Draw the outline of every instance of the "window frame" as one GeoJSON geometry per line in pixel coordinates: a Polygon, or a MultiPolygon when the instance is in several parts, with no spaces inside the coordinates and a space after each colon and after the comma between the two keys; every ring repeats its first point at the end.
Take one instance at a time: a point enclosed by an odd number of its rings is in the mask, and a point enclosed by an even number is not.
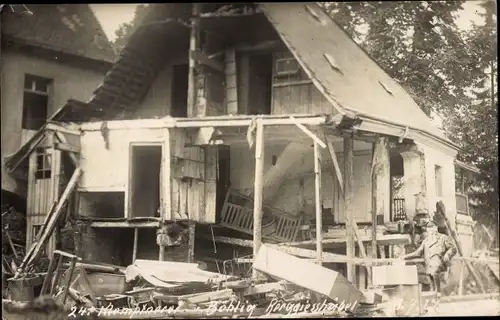
{"type": "Polygon", "coordinates": [[[51,96],[53,81],[52,79],[47,78],[27,73],[24,76],[22,108],[22,129],[27,130],[37,130],[41,128],[47,119],[51,102],[51,96]],[[36,107],[45,108],[41,111],[45,114],[43,118],[33,118],[32,115],[41,110],[32,110],[33,105],[28,105],[26,100],[30,98],[40,97],[45,98],[45,105],[36,107]]]}

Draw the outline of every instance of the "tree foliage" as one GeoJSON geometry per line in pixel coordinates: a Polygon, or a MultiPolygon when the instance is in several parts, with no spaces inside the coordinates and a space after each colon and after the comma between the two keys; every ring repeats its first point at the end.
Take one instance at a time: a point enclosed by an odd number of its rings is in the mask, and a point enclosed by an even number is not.
{"type": "Polygon", "coordinates": [[[474,24],[470,30],[462,30],[456,25],[455,18],[462,8],[465,1],[401,1],[371,2],[324,2],[324,7],[337,23],[345,29],[371,56],[383,68],[405,88],[428,115],[437,114],[442,116],[447,135],[462,147],[459,158],[464,161],[477,166],[481,170],[481,174],[472,186],[472,193],[479,208],[479,215],[474,218],[487,223],[498,223],[498,141],[496,87],[492,82],[496,77],[497,44],[496,39],[496,1],[482,1],[484,24],[474,24]]]}
{"type": "Polygon", "coordinates": [[[146,4],[139,4],[136,8],[134,13],[134,17],[131,21],[126,23],[122,23],[119,27],[115,32],[116,38],[114,42],[115,49],[119,52],[121,51],[127,42],[130,36],[137,28],[146,14],[148,5],[146,4]]]}

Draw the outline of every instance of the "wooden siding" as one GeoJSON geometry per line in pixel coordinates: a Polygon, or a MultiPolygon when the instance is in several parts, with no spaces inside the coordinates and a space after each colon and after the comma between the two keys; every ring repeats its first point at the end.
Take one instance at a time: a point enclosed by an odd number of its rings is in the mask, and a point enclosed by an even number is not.
{"type": "Polygon", "coordinates": [[[172,219],[184,219],[188,218],[201,223],[215,223],[216,193],[216,151],[215,147],[209,147],[205,148],[197,147],[185,147],[187,136],[185,131],[181,129],[172,129],[170,138],[171,146],[171,201],[172,219]]]}
{"type": "MultiPolygon", "coordinates": [[[[312,82],[302,69],[299,70],[298,74],[285,77],[277,77],[276,72],[276,68],[273,66],[272,110],[272,114],[280,115],[283,114],[321,114],[325,113],[330,114],[336,113],[334,108],[326,99],[320,91],[314,86],[312,82]]],[[[288,58],[293,58],[293,55],[288,51],[281,51],[274,54],[274,66],[277,59],[288,58]]]]}

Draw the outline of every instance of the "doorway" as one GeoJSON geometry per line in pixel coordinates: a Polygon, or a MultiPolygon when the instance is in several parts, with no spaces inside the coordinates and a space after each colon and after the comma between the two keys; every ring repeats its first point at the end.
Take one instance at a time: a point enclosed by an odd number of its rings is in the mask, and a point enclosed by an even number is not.
{"type": "Polygon", "coordinates": [[[131,145],[130,185],[129,188],[129,209],[128,218],[143,217],[152,217],[159,216],[160,200],[160,179],[161,171],[162,149],[162,145],[131,145]]]}
{"type": "Polygon", "coordinates": [[[257,53],[249,55],[249,72],[248,105],[248,114],[271,114],[272,94],[272,79],[273,55],[269,53],[257,53]]]}

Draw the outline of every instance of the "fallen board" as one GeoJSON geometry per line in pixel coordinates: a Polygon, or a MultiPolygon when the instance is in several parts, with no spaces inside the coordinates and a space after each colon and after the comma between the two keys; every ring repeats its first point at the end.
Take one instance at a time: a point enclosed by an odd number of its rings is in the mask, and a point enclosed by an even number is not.
{"type": "Polygon", "coordinates": [[[301,259],[273,248],[267,245],[263,244],[259,250],[253,265],[254,269],[273,277],[284,280],[296,285],[328,297],[340,304],[349,305],[348,310],[354,313],[364,298],[363,293],[357,289],[354,285],[348,282],[342,275],[335,271],[331,270],[309,261],[301,259]]]}

